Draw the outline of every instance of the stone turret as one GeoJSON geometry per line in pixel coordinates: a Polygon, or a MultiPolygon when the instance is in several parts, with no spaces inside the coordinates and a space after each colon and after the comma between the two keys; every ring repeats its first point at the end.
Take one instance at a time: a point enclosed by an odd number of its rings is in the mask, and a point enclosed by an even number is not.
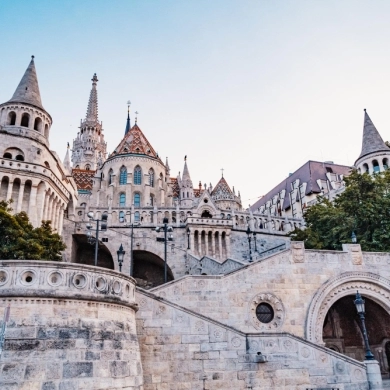
{"type": "Polygon", "coordinates": [[[233,188],[233,192],[230,188],[223,175],[215,187],[215,188],[211,190],[211,196],[214,201],[221,209],[226,210],[241,210],[242,207],[240,195],[236,196],[234,192],[234,186],[233,188]]]}
{"type": "Polygon", "coordinates": [[[49,134],[52,123],[52,119],[48,112],[43,107],[41,99],[37,75],[34,60],[34,56],[32,56],[30,63],[24,74],[11,99],[0,105],[0,126],[7,129],[8,132],[36,139],[48,146],[49,134]]]}
{"type": "Polygon", "coordinates": [[[386,145],[375,126],[371,120],[366,110],[364,110],[364,122],[362,144],[362,149],[360,155],[354,164],[360,173],[377,173],[388,169],[390,157],[390,148],[386,145]]]}
{"type": "Polygon", "coordinates": [[[181,206],[192,206],[193,204],[194,194],[193,185],[188,168],[187,163],[187,156],[185,156],[185,162],[182,176],[180,182],[180,202],[181,206]]]}
{"type": "Polygon", "coordinates": [[[80,125],[80,131],[74,141],[73,139],[73,147],[71,160],[75,169],[96,171],[101,166],[106,159],[106,151],[107,145],[104,139],[102,124],[98,119],[98,104],[97,85],[98,79],[96,73],[95,73],[92,79],[92,88],[90,94],[86,116],[80,125]]]}

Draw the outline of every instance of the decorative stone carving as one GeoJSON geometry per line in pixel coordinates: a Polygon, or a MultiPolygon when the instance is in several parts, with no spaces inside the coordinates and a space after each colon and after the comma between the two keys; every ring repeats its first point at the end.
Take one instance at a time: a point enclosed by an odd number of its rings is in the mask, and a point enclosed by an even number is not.
{"type": "Polygon", "coordinates": [[[292,242],[291,248],[292,248],[293,261],[296,263],[303,263],[305,259],[305,250],[304,243],[302,242],[297,242],[292,242]]]}
{"type": "Polygon", "coordinates": [[[266,330],[273,329],[271,330],[279,329],[282,325],[284,321],[285,315],[285,310],[283,305],[280,299],[274,295],[268,292],[264,292],[256,295],[251,301],[249,308],[249,314],[252,320],[252,323],[255,328],[259,330],[266,330]],[[256,315],[256,310],[257,306],[263,302],[269,304],[273,309],[274,313],[274,317],[270,323],[264,323],[260,322],[256,315]]]}
{"type": "Polygon", "coordinates": [[[350,253],[352,264],[357,265],[362,265],[363,261],[362,251],[361,250],[361,246],[358,244],[343,244],[342,246],[343,250],[350,253]]]}

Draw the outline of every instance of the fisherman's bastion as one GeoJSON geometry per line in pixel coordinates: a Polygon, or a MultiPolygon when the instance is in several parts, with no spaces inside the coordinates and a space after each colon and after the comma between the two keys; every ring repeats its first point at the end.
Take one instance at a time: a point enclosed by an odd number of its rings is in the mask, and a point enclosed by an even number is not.
{"type": "MultiPolygon", "coordinates": [[[[103,128],[98,116],[98,76],[93,74],[86,115],[63,160],[50,147],[50,139],[57,132],[50,115],[43,106],[33,57],[11,99],[0,105],[0,200],[12,200],[13,212],[26,211],[33,226],[40,226],[42,220],[52,220],[52,226],[62,237],[67,246],[61,262],[9,259],[0,261],[0,316],[9,307],[4,346],[0,356],[0,388],[6,390],[22,389],[54,390],[109,389],[165,390],[194,389],[357,390],[384,389],[390,372],[390,253],[362,252],[359,243],[344,244],[342,251],[306,250],[303,242],[294,242],[286,235],[296,227],[304,227],[303,212],[321,194],[333,198],[344,189],[343,177],[354,168],[327,162],[308,162],[248,209],[243,209],[240,194],[222,176],[215,186],[192,182],[190,171],[190,152],[178,176],[173,175],[167,159],[162,160],[152,145],[153,129],[142,129],[136,119],[131,124],[130,113],[124,118],[123,137],[107,151],[103,128]],[[367,359],[362,329],[354,303],[357,290],[365,300],[366,326],[373,358],[367,359]]],[[[390,151],[365,111],[361,152],[354,165],[359,171],[372,173],[387,169],[390,151]]],[[[86,79],[86,102],[90,85],[86,79]]]]}

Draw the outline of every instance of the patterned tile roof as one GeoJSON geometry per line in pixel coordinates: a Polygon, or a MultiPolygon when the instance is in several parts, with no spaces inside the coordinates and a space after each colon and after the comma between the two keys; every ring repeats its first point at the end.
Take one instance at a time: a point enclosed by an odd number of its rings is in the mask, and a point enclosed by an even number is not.
{"type": "Polygon", "coordinates": [[[170,180],[172,185],[172,189],[173,197],[179,198],[180,196],[180,189],[178,183],[178,179],[176,178],[171,177],[170,180]]]}
{"type": "Polygon", "coordinates": [[[136,123],[124,137],[120,143],[114,151],[111,156],[121,154],[140,154],[149,156],[157,159],[161,161],[158,155],[141,130],[136,123]]]}
{"type": "Polygon", "coordinates": [[[72,175],[76,183],[78,191],[92,190],[93,182],[93,178],[96,172],[97,171],[89,170],[77,169],[73,169],[72,171],[72,175]]]}

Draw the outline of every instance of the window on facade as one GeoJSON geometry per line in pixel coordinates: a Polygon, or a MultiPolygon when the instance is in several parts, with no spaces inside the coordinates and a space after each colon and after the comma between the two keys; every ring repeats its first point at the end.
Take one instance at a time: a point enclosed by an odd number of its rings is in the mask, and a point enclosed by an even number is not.
{"type": "Polygon", "coordinates": [[[24,156],[22,155],[17,155],[15,159],[19,161],[24,161],[24,156]]]}
{"type": "Polygon", "coordinates": [[[154,206],[154,196],[152,195],[150,195],[150,199],[149,200],[150,206],[154,206]]]}
{"type": "Polygon", "coordinates": [[[3,158],[12,159],[12,154],[7,152],[8,153],[4,153],[3,158]]]}
{"type": "Polygon", "coordinates": [[[154,170],[151,168],[149,171],[149,185],[152,187],[154,187],[154,170]]]}
{"type": "Polygon", "coordinates": [[[139,222],[140,220],[140,214],[137,210],[137,212],[135,212],[134,217],[134,222],[139,222]]]}
{"type": "Polygon", "coordinates": [[[90,170],[91,167],[88,163],[85,167],[85,170],[90,170]]]}
{"type": "Polygon", "coordinates": [[[389,159],[385,158],[383,160],[383,167],[385,170],[388,169],[389,165],[388,167],[388,160],[389,159]]]}
{"type": "Polygon", "coordinates": [[[41,132],[42,128],[42,120],[40,118],[36,118],[34,122],[34,130],[41,132]]]}
{"type": "Polygon", "coordinates": [[[133,182],[135,185],[139,185],[141,184],[141,180],[142,172],[140,167],[138,165],[134,170],[134,177],[133,182]]]}
{"type": "Polygon", "coordinates": [[[363,164],[363,169],[364,173],[369,173],[369,169],[368,164],[364,163],[366,164],[363,164]]]}
{"type": "Polygon", "coordinates": [[[21,122],[21,126],[24,127],[29,127],[29,120],[30,118],[29,114],[25,113],[22,116],[21,122]]]}
{"type": "Polygon", "coordinates": [[[141,201],[141,197],[139,193],[135,193],[137,194],[134,194],[134,206],[136,207],[140,207],[141,205],[140,206],[141,201]]]}
{"type": "Polygon", "coordinates": [[[119,214],[119,221],[120,223],[124,223],[125,221],[125,213],[122,211],[120,211],[119,214]]]}
{"type": "Polygon", "coordinates": [[[123,185],[127,183],[127,171],[126,167],[121,167],[120,171],[120,175],[119,184],[122,185],[123,185]]]}
{"type": "Polygon", "coordinates": [[[121,193],[119,197],[119,203],[120,207],[125,207],[126,201],[126,195],[123,193],[121,193]]]}
{"type": "Polygon", "coordinates": [[[10,125],[14,126],[16,123],[16,113],[14,112],[10,112],[8,116],[8,125],[10,125]]]}
{"type": "Polygon", "coordinates": [[[380,168],[377,160],[373,160],[372,162],[373,166],[373,170],[375,174],[376,173],[380,171],[380,168]]]}
{"type": "Polygon", "coordinates": [[[109,185],[113,183],[113,171],[111,168],[108,173],[108,183],[109,185]]]}
{"type": "Polygon", "coordinates": [[[258,305],[256,309],[256,315],[259,321],[263,323],[268,323],[272,321],[274,317],[274,311],[271,305],[268,304],[263,302],[258,305]]]}
{"type": "Polygon", "coordinates": [[[333,171],[331,167],[326,167],[326,171],[329,173],[333,173],[333,171]]]}

